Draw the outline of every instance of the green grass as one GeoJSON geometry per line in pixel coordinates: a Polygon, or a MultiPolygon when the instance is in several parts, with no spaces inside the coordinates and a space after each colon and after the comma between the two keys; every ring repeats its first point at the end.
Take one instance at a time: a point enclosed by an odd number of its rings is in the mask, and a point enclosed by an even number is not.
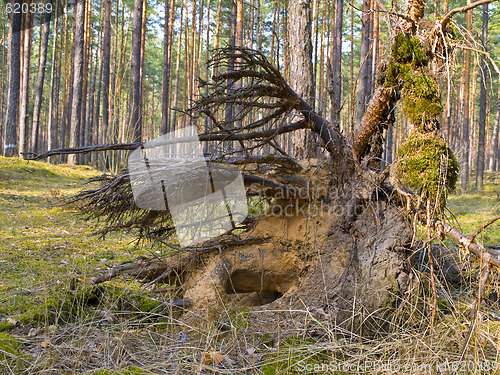
{"type": "MultiPolygon", "coordinates": [[[[6,368],[12,373],[20,372],[19,363],[23,363],[24,368],[30,368],[19,349],[24,348],[17,340],[23,340],[30,327],[40,327],[42,333],[50,326],[57,326],[72,322],[84,323],[97,320],[95,310],[102,309],[111,311],[125,308],[137,312],[150,311],[161,303],[140,293],[141,284],[125,280],[116,280],[97,287],[91,285],[90,281],[99,271],[149,253],[148,249],[136,246],[133,235],[121,233],[115,233],[102,239],[93,234],[101,227],[99,223],[87,221],[78,212],[75,206],[60,205],[63,199],[76,193],[90,178],[100,173],[87,166],[52,165],[45,163],[0,157],[0,209],[2,216],[0,223],[0,353],[9,353],[0,358],[0,374],[6,368]]],[[[119,374],[145,373],[132,369],[119,374]]]]}
{"type": "MultiPolygon", "coordinates": [[[[468,187],[468,192],[464,194],[460,193],[458,190],[449,197],[447,208],[454,215],[450,217],[451,223],[458,223],[458,225],[466,235],[471,235],[484,224],[493,218],[500,215],[500,172],[486,172],[484,182],[484,191],[480,193],[475,191],[474,178],[471,176],[471,183],[468,187]]],[[[486,245],[500,246],[500,220],[487,228],[477,239],[481,241],[486,245]]]]}
{"type": "Polygon", "coordinates": [[[137,255],[131,236],[120,234],[114,234],[103,240],[93,235],[99,228],[97,223],[85,221],[72,206],[61,206],[61,199],[77,192],[90,177],[95,176],[98,172],[89,167],[56,166],[45,163],[4,158],[0,156],[0,207],[4,217],[0,224],[0,313],[13,319],[27,323],[42,318],[40,311],[59,305],[70,289],[77,289],[88,284],[90,275],[101,269],[106,268],[106,264],[115,264],[123,260],[129,260],[137,255]]]}

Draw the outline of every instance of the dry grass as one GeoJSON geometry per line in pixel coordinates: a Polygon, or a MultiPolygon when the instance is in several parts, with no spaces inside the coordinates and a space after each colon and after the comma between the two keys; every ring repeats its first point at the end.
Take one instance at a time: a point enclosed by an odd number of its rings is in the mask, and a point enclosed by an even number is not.
{"type": "MultiPolygon", "coordinates": [[[[85,179],[96,174],[90,168],[58,166],[0,158],[0,204],[5,217],[0,223],[0,354],[0,374],[200,374],[219,373],[242,374],[360,373],[371,374],[449,374],[460,358],[460,351],[468,332],[475,277],[461,286],[447,285],[443,279],[438,285],[438,312],[436,322],[430,323],[431,296],[428,271],[424,265],[414,270],[412,288],[395,311],[380,322],[385,328],[377,337],[365,337],[359,330],[354,333],[340,329],[339,324],[313,307],[304,306],[301,321],[296,321],[294,331],[280,331],[278,322],[271,322],[277,326],[277,337],[252,329],[252,321],[260,311],[227,304],[214,311],[205,311],[187,321],[181,316],[182,310],[172,306],[171,300],[177,296],[176,288],[148,289],[133,280],[117,279],[97,287],[89,283],[90,278],[102,269],[142,255],[154,255],[150,249],[135,246],[129,233],[114,234],[102,240],[90,234],[100,228],[99,223],[86,222],[70,207],[57,207],[58,199],[75,193],[85,179]]],[[[499,306],[494,290],[498,290],[496,278],[488,288],[488,297],[483,305],[463,362],[459,363],[458,373],[483,374],[500,373],[494,369],[500,351],[499,306]]],[[[476,200],[475,193],[452,197],[450,206],[466,232],[472,232],[498,210],[494,183],[500,182],[500,175],[489,176],[487,191],[476,200]]],[[[369,322],[370,318],[362,306],[355,306],[351,319],[369,322]]],[[[498,227],[491,226],[484,235],[483,240],[498,241],[498,227]]],[[[478,267],[472,263],[466,271],[473,277],[478,267]]],[[[275,314],[285,319],[285,309],[275,314]]]]}

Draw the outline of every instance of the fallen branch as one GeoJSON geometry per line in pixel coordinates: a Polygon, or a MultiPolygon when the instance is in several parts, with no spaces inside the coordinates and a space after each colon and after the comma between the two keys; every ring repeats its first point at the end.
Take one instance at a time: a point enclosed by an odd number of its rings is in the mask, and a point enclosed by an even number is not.
{"type": "Polygon", "coordinates": [[[469,251],[480,259],[495,266],[500,268],[500,259],[496,255],[492,254],[486,249],[481,245],[474,243],[465,235],[455,228],[447,224],[442,221],[435,221],[432,225],[437,232],[442,234],[448,237],[469,251]]]}

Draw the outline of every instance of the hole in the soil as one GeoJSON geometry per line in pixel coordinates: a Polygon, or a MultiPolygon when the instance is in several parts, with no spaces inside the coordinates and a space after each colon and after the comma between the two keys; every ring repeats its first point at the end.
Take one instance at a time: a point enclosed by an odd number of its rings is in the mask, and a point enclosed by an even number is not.
{"type": "Polygon", "coordinates": [[[246,270],[238,270],[233,272],[226,282],[225,289],[231,300],[236,303],[245,306],[258,306],[267,304],[279,299],[288,288],[290,283],[284,282],[283,277],[267,274],[264,272],[258,272],[246,270]]]}

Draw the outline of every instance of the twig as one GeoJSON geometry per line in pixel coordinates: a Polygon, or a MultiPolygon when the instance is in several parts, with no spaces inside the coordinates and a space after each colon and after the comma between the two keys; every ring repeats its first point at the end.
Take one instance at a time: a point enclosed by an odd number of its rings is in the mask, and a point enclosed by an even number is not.
{"type": "Polygon", "coordinates": [[[460,245],[469,250],[469,251],[480,259],[497,267],[500,268],[500,260],[496,256],[491,254],[481,245],[474,243],[472,243],[470,239],[458,230],[445,223],[441,221],[436,220],[431,224],[436,231],[445,235],[460,245]]]}
{"type": "MultiPolygon", "coordinates": [[[[478,291],[477,291],[473,308],[471,312],[471,320],[470,327],[461,351],[461,355],[459,361],[460,362],[462,361],[465,355],[466,350],[469,343],[476,324],[481,302],[484,294],[484,288],[488,279],[490,271],[490,263],[484,262],[481,268],[481,273],[479,279],[478,291]]],[[[455,374],[459,371],[457,370],[455,374]]]]}
{"type": "Polygon", "coordinates": [[[498,0],[481,0],[476,2],[475,2],[462,7],[455,8],[450,11],[445,15],[443,17],[440,21],[439,24],[444,29],[454,15],[458,13],[463,13],[481,5],[488,4],[498,0]]]}
{"type": "Polygon", "coordinates": [[[500,216],[498,216],[490,220],[486,223],[473,234],[470,240],[472,242],[474,241],[476,237],[490,225],[500,219],[500,216]]]}

